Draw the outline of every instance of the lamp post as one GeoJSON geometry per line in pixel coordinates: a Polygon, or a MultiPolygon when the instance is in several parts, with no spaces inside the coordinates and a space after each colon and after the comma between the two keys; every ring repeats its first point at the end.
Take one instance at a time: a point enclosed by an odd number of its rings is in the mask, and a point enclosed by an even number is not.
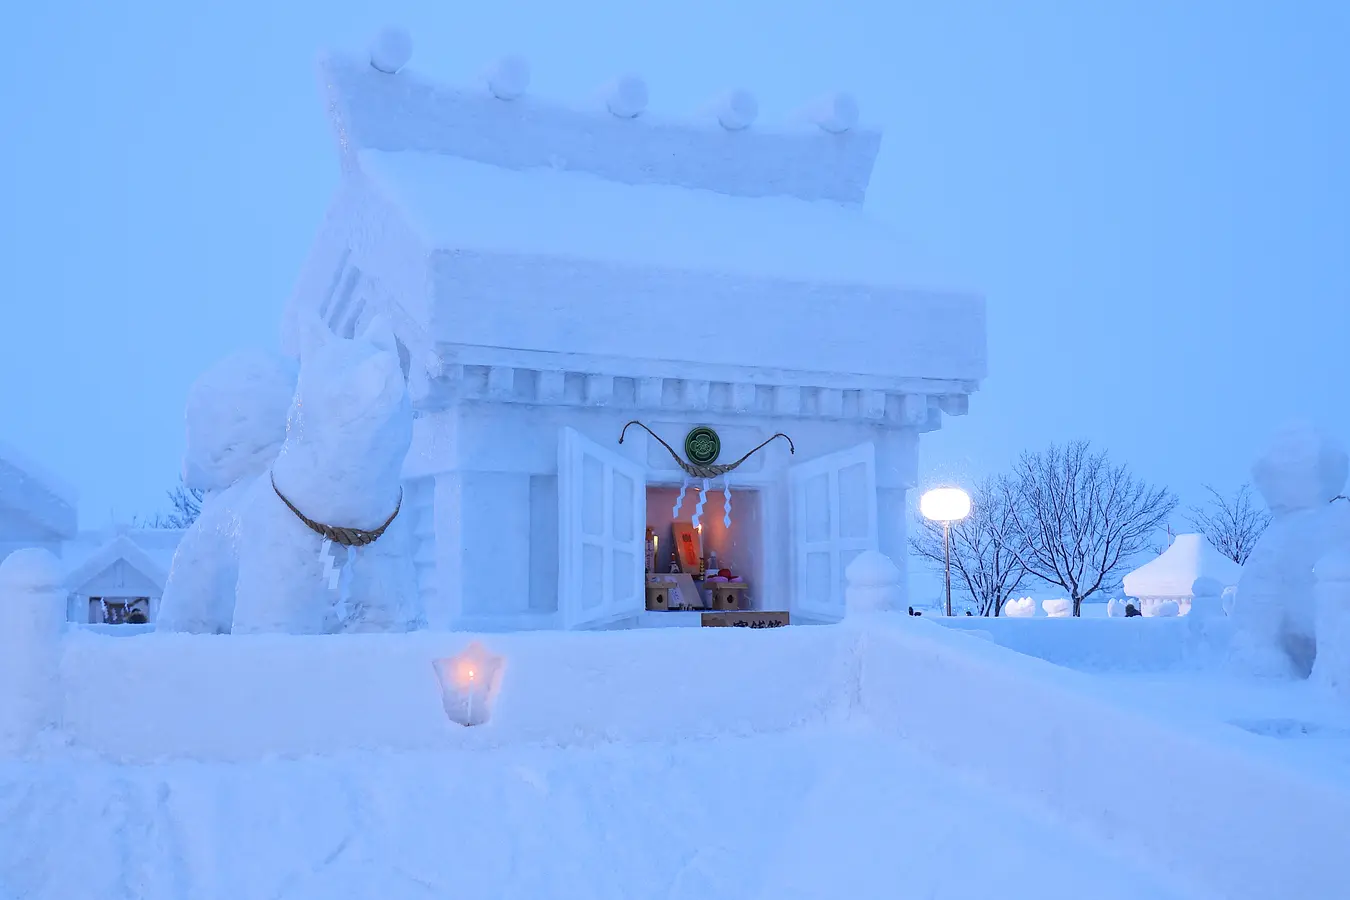
{"type": "Polygon", "coordinates": [[[920,499],[920,509],[925,518],[943,524],[944,547],[945,591],[946,589],[945,613],[949,618],[952,614],[950,563],[950,527],[953,522],[961,521],[970,514],[971,503],[969,495],[959,488],[936,488],[925,493],[920,499]]]}

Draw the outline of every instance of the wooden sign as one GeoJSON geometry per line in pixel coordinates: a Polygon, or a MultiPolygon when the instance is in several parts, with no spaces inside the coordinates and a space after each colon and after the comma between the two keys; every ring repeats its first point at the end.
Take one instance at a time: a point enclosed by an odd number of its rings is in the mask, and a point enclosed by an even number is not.
{"type": "Polygon", "coordinates": [[[701,618],[702,627],[729,627],[770,628],[783,627],[790,624],[790,616],[789,612],[769,611],[737,611],[729,612],[702,613],[701,618]]]}

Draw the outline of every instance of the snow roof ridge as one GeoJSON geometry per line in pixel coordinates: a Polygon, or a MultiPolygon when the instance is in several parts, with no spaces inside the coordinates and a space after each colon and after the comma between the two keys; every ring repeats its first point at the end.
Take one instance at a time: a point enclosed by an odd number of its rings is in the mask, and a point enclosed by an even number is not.
{"type": "Polygon", "coordinates": [[[833,93],[806,107],[799,120],[776,128],[755,127],[759,107],[752,94],[741,89],[726,92],[695,117],[675,119],[649,113],[647,84],[636,75],[625,75],[607,85],[592,108],[569,107],[529,95],[529,64],[517,57],[504,57],[489,67],[479,85],[458,87],[435,84],[405,69],[413,50],[406,32],[389,28],[377,35],[368,55],[333,53],[321,57],[318,70],[345,169],[357,168],[356,154],[361,150],[433,152],[511,169],[548,168],[588,173],[625,184],[666,184],[746,197],[782,196],[856,204],[863,203],[882,135],[858,124],[858,104],[849,94],[833,93]]]}

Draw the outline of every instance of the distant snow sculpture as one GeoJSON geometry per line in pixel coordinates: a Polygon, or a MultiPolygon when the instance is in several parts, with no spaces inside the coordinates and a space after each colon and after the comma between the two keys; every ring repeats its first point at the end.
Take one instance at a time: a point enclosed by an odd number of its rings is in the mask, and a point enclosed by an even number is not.
{"type": "Polygon", "coordinates": [[[1316,630],[1316,657],[1312,674],[1314,679],[1328,687],[1345,701],[1350,704],[1350,545],[1341,544],[1326,554],[1317,562],[1315,570],[1316,630]]]}
{"type": "Polygon", "coordinates": [[[1119,598],[1110,598],[1107,604],[1107,613],[1108,617],[1126,617],[1126,601],[1119,598]]]}
{"type": "Polygon", "coordinates": [[[1165,599],[1157,602],[1151,608],[1151,613],[1153,617],[1180,617],[1180,604],[1177,600],[1171,599],[1165,599]]]}
{"type": "Polygon", "coordinates": [[[847,132],[856,126],[859,118],[859,110],[856,100],[848,93],[834,92],[821,97],[808,108],[808,116],[820,129],[833,134],[841,134],[847,132]]]}
{"type": "Polygon", "coordinates": [[[1048,617],[1070,617],[1071,607],[1070,601],[1066,598],[1055,598],[1042,601],[1042,608],[1048,617]]]}
{"type": "Polygon", "coordinates": [[[15,550],[0,563],[0,607],[4,612],[4,626],[0,636],[0,754],[21,753],[30,750],[43,732],[60,725],[63,692],[60,680],[61,638],[66,622],[66,597],[61,566],[53,554],[41,547],[15,550]]]}
{"type": "Polygon", "coordinates": [[[648,101],[648,88],[646,82],[638,76],[629,74],[617,78],[604,88],[604,98],[607,109],[615,116],[621,118],[635,118],[645,111],[648,101]]]}
{"type": "Polygon", "coordinates": [[[759,111],[756,98],[749,91],[742,89],[731,89],[714,101],[713,108],[716,116],[722,127],[730,131],[736,131],[748,128],[755,122],[759,111]]]}
{"type": "Polygon", "coordinates": [[[370,63],[375,69],[386,74],[395,74],[410,61],[413,49],[411,36],[405,29],[391,26],[383,29],[373,38],[370,49],[370,63]]]}
{"type": "Polygon", "coordinates": [[[1253,480],[1272,512],[1272,521],[1246,561],[1233,602],[1232,615],[1235,631],[1231,651],[1234,661],[1249,672],[1265,675],[1309,675],[1317,652],[1313,572],[1315,564],[1334,543],[1345,540],[1344,512],[1331,502],[1341,492],[1350,469],[1350,459],[1339,444],[1310,425],[1301,423],[1284,427],[1253,468],[1253,480]]]}
{"type": "Polygon", "coordinates": [[[156,630],[198,633],[224,633],[230,630],[237,570],[238,516],[242,497],[254,481],[273,463],[286,437],[286,415],[295,393],[297,372],[293,361],[278,354],[250,350],[234,353],[207,369],[190,388],[186,406],[186,448],[184,458],[184,479],[188,487],[206,491],[198,518],[185,534],[176,549],[157,617],[156,630]]]}
{"type": "Polygon", "coordinates": [[[1031,596],[1017,599],[1011,599],[1006,602],[1003,609],[1003,615],[1011,617],[1034,617],[1036,608],[1034,599],[1031,596]]]}
{"type": "Polygon", "coordinates": [[[508,101],[517,99],[525,94],[529,86],[531,73],[528,61],[519,56],[509,55],[497,60],[487,68],[484,79],[490,92],[499,99],[508,101]]]}
{"type": "Polygon", "coordinates": [[[288,421],[286,440],[269,473],[253,482],[239,516],[239,569],[232,629],[234,633],[365,631],[405,631],[418,627],[422,621],[404,518],[398,516],[402,501],[401,471],[412,437],[412,410],[393,332],[385,318],[378,316],[352,341],[336,337],[315,317],[303,331],[298,385],[288,421]],[[338,533],[378,532],[378,539],[350,547],[350,575],[345,590],[335,597],[324,576],[324,543],[338,533]]]}
{"type": "Polygon", "coordinates": [[[846,586],[845,593],[846,614],[850,617],[889,611],[897,609],[902,595],[900,570],[888,556],[876,551],[863,551],[845,569],[846,586]]]}

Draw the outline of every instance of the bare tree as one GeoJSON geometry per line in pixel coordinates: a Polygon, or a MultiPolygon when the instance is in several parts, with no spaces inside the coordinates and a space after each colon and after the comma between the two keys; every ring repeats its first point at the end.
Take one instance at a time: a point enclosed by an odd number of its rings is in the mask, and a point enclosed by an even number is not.
{"type": "Polygon", "coordinates": [[[1204,486],[1210,497],[1203,506],[1192,506],[1186,520],[1211,544],[1239,565],[1245,563],[1259,538],[1271,521],[1271,513],[1252,502],[1252,487],[1244,483],[1230,499],[1208,484],[1204,486]]]}
{"type": "MultiPolygon", "coordinates": [[[[1019,589],[1028,573],[1011,548],[1017,539],[1012,527],[1012,517],[1007,501],[1009,494],[999,479],[989,478],[976,485],[971,495],[971,513],[966,519],[952,524],[950,535],[951,566],[956,580],[963,587],[981,616],[1000,616],[1004,603],[1019,589]]],[[[910,538],[911,550],[940,570],[944,567],[943,526],[939,523],[920,517],[916,534],[910,538]]]]}
{"type": "Polygon", "coordinates": [[[1078,441],[1037,453],[1023,453],[1006,485],[1012,528],[1018,543],[1010,545],[1031,576],[1067,591],[1072,602],[1072,615],[1080,616],[1082,601],[1116,581],[1119,573],[1140,551],[1148,548],[1152,533],[1164,524],[1178,500],[1165,488],[1154,488],[1135,478],[1126,466],[1111,464],[1105,451],[1093,451],[1087,441],[1078,441]]]}
{"type": "Polygon", "coordinates": [[[174,529],[185,529],[191,526],[200,513],[204,491],[194,488],[188,488],[181,481],[176,487],[168,492],[172,511],[167,513],[157,513],[149,517],[134,517],[133,523],[149,528],[174,529]]]}

